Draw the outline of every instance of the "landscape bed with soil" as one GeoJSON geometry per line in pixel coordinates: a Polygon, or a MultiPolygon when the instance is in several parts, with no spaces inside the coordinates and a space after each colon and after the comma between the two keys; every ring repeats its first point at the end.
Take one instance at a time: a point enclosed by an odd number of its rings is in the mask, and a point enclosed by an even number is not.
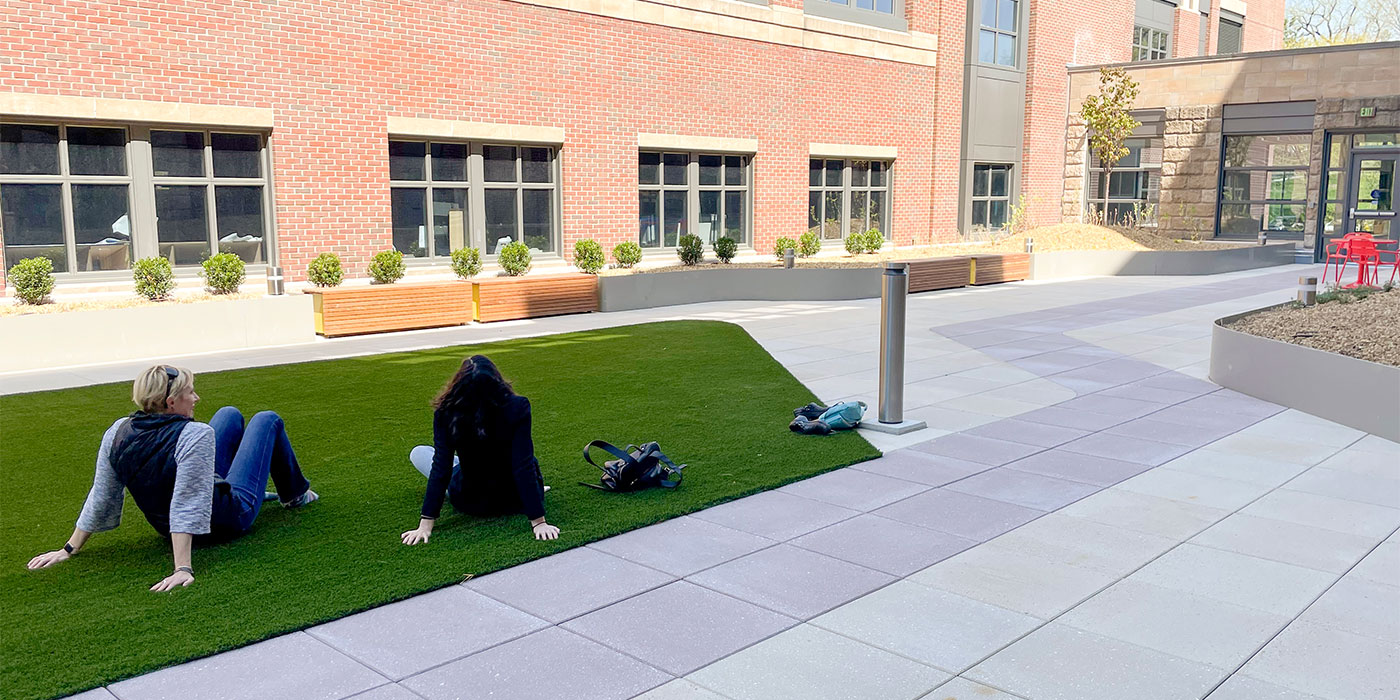
{"type": "Polygon", "coordinates": [[[1232,330],[1387,365],[1400,366],[1400,289],[1385,291],[1372,289],[1367,291],[1344,291],[1319,295],[1319,304],[1308,307],[1285,306],[1241,317],[1225,325],[1232,330]]]}

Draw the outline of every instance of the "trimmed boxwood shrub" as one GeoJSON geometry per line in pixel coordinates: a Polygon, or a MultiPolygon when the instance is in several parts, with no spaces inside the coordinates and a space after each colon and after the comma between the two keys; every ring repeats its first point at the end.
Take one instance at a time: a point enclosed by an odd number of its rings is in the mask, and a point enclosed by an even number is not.
{"type": "Polygon", "coordinates": [[[45,257],[33,257],[21,260],[8,271],[8,281],[14,286],[16,297],[26,304],[42,304],[48,302],[48,296],[53,289],[55,284],[52,274],[53,264],[51,260],[45,257]]]}
{"type": "Polygon", "coordinates": [[[809,257],[815,255],[820,251],[822,243],[820,239],[815,232],[809,231],[800,235],[798,245],[798,254],[804,257],[809,257]]]}
{"type": "Polygon", "coordinates": [[[642,249],[636,242],[629,241],[618,244],[613,250],[613,257],[618,266],[624,268],[631,268],[642,261],[643,253],[642,249]]]}
{"type": "Polygon", "coordinates": [[[596,241],[589,239],[576,241],[574,249],[574,265],[584,273],[595,274],[605,266],[605,256],[602,248],[596,241]]]}
{"type": "Polygon", "coordinates": [[[334,287],[340,285],[343,280],[343,270],[339,257],[333,253],[320,253],[308,266],[307,273],[308,281],[318,287],[334,287]]]}
{"type": "Polygon", "coordinates": [[[737,253],[738,244],[735,240],[727,236],[723,236],[716,240],[713,247],[716,254],[722,263],[730,263],[737,253]]]}
{"type": "Polygon", "coordinates": [[[853,255],[858,255],[865,252],[865,234],[856,233],[846,237],[844,242],[846,251],[853,255]]]}
{"type": "Polygon", "coordinates": [[[391,284],[404,277],[406,273],[406,268],[403,258],[403,253],[397,250],[386,250],[375,254],[368,268],[368,272],[373,284],[391,284]]]}
{"type": "Polygon", "coordinates": [[[521,242],[515,241],[502,246],[498,251],[498,263],[508,276],[519,276],[525,274],[530,269],[532,256],[527,245],[521,242]]]}
{"type": "Polygon", "coordinates": [[[698,236],[691,234],[687,234],[680,238],[677,253],[683,265],[692,266],[699,264],[703,258],[703,242],[698,236]]]}
{"type": "Polygon", "coordinates": [[[169,260],[163,257],[156,256],[137,260],[132,269],[135,290],[137,294],[149,300],[158,301],[168,298],[175,287],[172,268],[169,260]]]}
{"type": "Polygon", "coordinates": [[[864,234],[865,242],[865,247],[868,252],[878,252],[882,247],[885,241],[882,233],[876,228],[872,228],[864,234]]]}
{"type": "Polygon", "coordinates": [[[472,247],[456,249],[451,254],[451,266],[455,274],[462,279],[468,279],[480,273],[482,266],[481,253],[479,249],[472,247]]]}
{"type": "Polygon", "coordinates": [[[240,286],[246,278],[246,266],[243,260],[233,253],[218,253],[204,260],[202,264],[203,270],[202,274],[206,282],[206,289],[212,294],[228,294],[237,292],[240,286]]]}
{"type": "Polygon", "coordinates": [[[785,250],[790,249],[797,250],[798,246],[797,241],[789,237],[779,237],[775,243],[774,255],[781,259],[785,250]]]}

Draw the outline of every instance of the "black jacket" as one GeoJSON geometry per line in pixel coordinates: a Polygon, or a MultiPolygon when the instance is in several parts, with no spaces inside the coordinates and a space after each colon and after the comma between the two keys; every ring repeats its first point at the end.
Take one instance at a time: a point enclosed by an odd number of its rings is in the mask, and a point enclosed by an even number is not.
{"type": "Polygon", "coordinates": [[[459,511],[478,516],[493,516],[522,513],[532,520],[544,516],[543,481],[533,450],[531,434],[531,411],[528,399],[522,396],[512,396],[507,401],[502,422],[484,440],[468,429],[469,435],[455,440],[451,434],[451,415],[439,409],[434,415],[434,457],[422,508],[422,517],[438,518],[445,494],[459,511]],[[455,453],[462,468],[453,471],[452,460],[455,453]]]}

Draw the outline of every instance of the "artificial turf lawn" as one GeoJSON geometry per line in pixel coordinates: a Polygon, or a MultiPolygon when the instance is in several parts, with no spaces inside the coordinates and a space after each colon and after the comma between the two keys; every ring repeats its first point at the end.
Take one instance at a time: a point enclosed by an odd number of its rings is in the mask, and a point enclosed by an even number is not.
{"type": "Polygon", "coordinates": [[[25,570],[29,558],[63,545],[92,482],[95,453],[104,429],[131,409],[129,383],[0,397],[0,697],[12,700],[72,693],[330,620],[731,499],[874,457],[878,452],[853,430],[821,438],[788,432],[791,410],[815,398],[738,326],[720,322],[674,321],[538,338],[198,375],[196,420],[207,420],[220,405],[236,405],[247,416],[269,408],[282,414],[303,469],[323,500],[301,511],[265,506],[250,534],[227,544],[195,548],[196,582],[168,596],[146,591],[171,571],[170,549],[127,498],[121,528],[94,535],[79,556],[45,571],[25,570]],[[487,353],[532,405],[534,444],[547,484],[547,517],[563,531],[557,542],[535,542],[523,516],[483,520],[457,514],[447,505],[428,545],[402,546],[398,534],[417,525],[425,481],[406,461],[411,446],[431,443],[431,399],[467,354],[487,353]],[[655,439],[675,461],[689,463],[682,487],[631,494],[609,494],[577,485],[600,474],[581,459],[581,447],[593,438],[621,445],[655,439]]]}

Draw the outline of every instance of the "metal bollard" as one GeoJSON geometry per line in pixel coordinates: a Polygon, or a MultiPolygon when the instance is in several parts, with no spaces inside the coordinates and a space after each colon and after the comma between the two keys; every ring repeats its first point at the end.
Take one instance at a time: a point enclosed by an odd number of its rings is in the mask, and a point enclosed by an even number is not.
{"type": "Polygon", "coordinates": [[[1299,278],[1299,285],[1297,295],[1297,302],[1305,306],[1312,306],[1316,304],[1317,290],[1317,278],[1305,276],[1299,278]]]}
{"type": "Polygon", "coordinates": [[[903,398],[906,300],[908,289],[908,263],[898,262],[887,262],[884,267],[882,278],[879,376],[878,421],[889,425],[903,422],[902,402],[903,398]]]}
{"type": "Polygon", "coordinates": [[[1024,252],[1029,254],[1034,252],[1034,241],[1033,237],[1026,237],[1024,245],[1024,252]]]}
{"type": "Polygon", "coordinates": [[[282,268],[278,267],[267,267],[267,283],[269,295],[281,295],[285,294],[284,281],[282,268]]]}
{"type": "Polygon", "coordinates": [[[784,268],[791,269],[794,267],[795,261],[795,251],[791,248],[786,248],[783,254],[783,262],[784,268]]]}
{"type": "Polygon", "coordinates": [[[1258,244],[1262,246],[1268,244],[1268,236],[1267,231],[1260,230],[1258,237],[1258,244]]]}

